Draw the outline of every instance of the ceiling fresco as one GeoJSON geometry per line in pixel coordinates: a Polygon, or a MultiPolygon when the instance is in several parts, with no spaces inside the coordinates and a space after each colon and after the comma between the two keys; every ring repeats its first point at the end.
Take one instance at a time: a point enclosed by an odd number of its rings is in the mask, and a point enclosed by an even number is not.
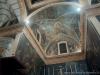
{"type": "Polygon", "coordinates": [[[36,52],[36,51],[32,46],[28,40],[23,33],[20,37],[20,40],[17,47],[16,54],[16,58],[23,64],[24,64],[27,69],[27,71],[30,71],[30,69],[34,68],[34,69],[42,64],[44,64],[40,57],[39,56],[36,52]]]}
{"type": "Polygon", "coordinates": [[[0,37],[0,56],[3,57],[7,57],[12,56],[13,49],[12,51],[11,47],[12,48],[11,44],[12,46],[12,42],[14,39],[6,37],[0,37]]]}
{"type": "Polygon", "coordinates": [[[63,5],[59,4],[57,5],[53,5],[40,11],[34,15],[30,17],[29,18],[30,23],[29,24],[39,43],[42,47],[43,49],[46,53],[46,54],[50,56],[51,55],[58,55],[60,51],[60,44],[62,44],[62,48],[61,50],[65,49],[64,43],[66,46],[67,52],[64,53],[72,53],[79,52],[81,51],[80,44],[80,37],[81,35],[79,27],[80,23],[80,8],[76,7],[78,6],[67,5],[63,5]]]}
{"type": "MultiPolygon", "coordinates": [[[[18,20],[15,14],[13,9],[10,7],[13,6],[7,3],[8,0],[0,0],[0,28],[3,27],[5,27],[18,23],[18,20]]],[[[12,1],[12,3],[13,3],[13,2],[12,1]]]]}

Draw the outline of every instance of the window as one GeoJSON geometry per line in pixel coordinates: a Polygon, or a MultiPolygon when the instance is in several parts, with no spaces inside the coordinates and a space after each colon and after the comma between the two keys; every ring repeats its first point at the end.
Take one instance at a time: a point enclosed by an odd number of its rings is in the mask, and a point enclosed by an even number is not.
{"type": "Polygon", "coordinates": [[[60,41],[62,42],[58,42],[58,54],[67,53],[68,53],[68,49],[67,42],[65,41],[60,41]]]}

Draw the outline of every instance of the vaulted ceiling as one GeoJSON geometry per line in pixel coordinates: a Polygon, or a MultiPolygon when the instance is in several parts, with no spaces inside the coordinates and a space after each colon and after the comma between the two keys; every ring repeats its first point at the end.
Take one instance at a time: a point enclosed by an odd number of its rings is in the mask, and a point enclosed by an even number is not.
{"type": "Polygon", "coordinates": [[[35,37],[39,38],[38,40],[40,44],[43,48],[43,50],[47,52],[47,55],[58,55],[58,48],[57,44],[62,41],[66,41],[68,45],[69,47],[69,45],[73,47],[71,47],[69,48],[69,54],[71,51],[71,48],[74,48],[72,51],[73,52],[75,52],[75,50],[77,51],[77,48],[76,50],[75,48],[79,45],[80,37],[81,35],[79,25],[80,27],[80,11],[76,10],[80,8],[80,6],[79,8],[77,4],[77,6],[67,5],[67,3],[63,4],[65,3],[59,3],[57,4],[53,4],[55,5],[48,6],[42,10],[41,10],[38,12],[34,14],[33,13],[31,14],[32,16],[28,19],[29,23],[28,25],[30,25],[32,29],[34,34],[35,34],[35,37]],[[36,35],[40,34],[39,35],[39,36],[36,35]]]}
{"type": "MultiPolygon", "coordinates": [[[[38,6],[34,9],[34,1],[32,5],[33,6],[33,10],[32,8],[29,9],[27,0],[0,0],[0,27],[4,27],[12,25],[16,25],[14,24],[19,23],[26,26],[26,28],[28,24],[29,25],[32,31],[35,36],[35,40],[36,39],[38,44],[43,48],[44,52],[46,52],[47,55],[58,55],[57,49],[58,51],[58,46],[56,45],[62,41],[67,41],[68,45],[70,46],[70,43],[73,44],[73,48],[75,46],[74,50],[75,49],[78,48],[80,49],[81,34],[80,29],[80,9],[79,9],[73,5],[72,6],[68,5],[61,5],[55,6],[51,5],[54,3],[50,2],[51,6],[45,9],[40,7],[47,5],[45,4],[38,6]],[[24,13],[26,13],[26,16],[23,18],[24,13]],[[23,11],[23,8],[25,8],[25,11],[23,11]],[[22,3],[25,1],[25,4],[22,3]],[[20,23],[21,21],[24,23],[20,23]],[[40,11],[39,9],[37,8],[40,8],[40,11]],[[39,38],[40,36],[41,40],[39,38]],[[37,11],[39,10],[39,12],[37,11]],[[28,19],[27,17],[28,15],[28,19]]],[[[93,16],[88,19],[93,23],[93,24],[99,34],[100,34],[99,26],[100,22],[100,15],[95,16],[97,17],[93,16]]],[[[89,4],[93,3],[91,4],[99,3],[100,1],[98,0],[70,0],[72,1],[76,1],[77,3],[81,3],[82,6],[89,4]]],[[[4,48],[8,47],[6,45],[8,44],[15,38],[0,38],[0,45],[1,43],[0,47],[6,46],[4,48]],[[4,45],[2,44],[6,44],[4,45]]],[[[6,53],[9,55],[11,54],[9,54],[10,50],[9,52],[3,52],[6,53]]],[[[69,3],[69,0],[60,0],[63,1],[68,1],[69,3]]],[[[49,5],[48,3],[47,7],[49,5]]],[[[70,47],[68,48],[72,49],[70,47]]],[[[14,28],[13,26],[12,29],[14,28]]],[[[73,49],[72,51],[74,52],[73,49]]],[[[5,53],[4,55],[6,56],[5,53]]]]}

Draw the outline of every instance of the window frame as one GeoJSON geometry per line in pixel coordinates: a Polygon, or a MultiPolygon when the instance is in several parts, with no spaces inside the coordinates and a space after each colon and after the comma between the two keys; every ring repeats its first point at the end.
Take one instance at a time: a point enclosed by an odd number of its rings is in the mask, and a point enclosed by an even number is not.
{"type": "Polygon", "coordinates": [[[68,48],[67,41],[61,41],[57,43],[58,49],[58,55],[64,54],[68,54],[69,52],[68,48]],[[60,44],[62,44],[65,43],[66,45],[66,47],[67,51],[66,49],[67,53],[61,53],[60,46],[60,44]]]}

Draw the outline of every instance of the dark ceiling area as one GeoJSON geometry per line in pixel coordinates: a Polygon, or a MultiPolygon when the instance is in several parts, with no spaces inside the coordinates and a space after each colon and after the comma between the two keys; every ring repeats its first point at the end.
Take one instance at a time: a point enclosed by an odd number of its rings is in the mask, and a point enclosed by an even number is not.
{"type": "Polygon", "coordinates": [[[100,23],[100,15],[97,15],[96,17],[100,23]]]}
{"type": "Polygon", "coordinates": [[[91,4],[95,4],[100,3],[100,0],[91,0],[91,4]]]}

